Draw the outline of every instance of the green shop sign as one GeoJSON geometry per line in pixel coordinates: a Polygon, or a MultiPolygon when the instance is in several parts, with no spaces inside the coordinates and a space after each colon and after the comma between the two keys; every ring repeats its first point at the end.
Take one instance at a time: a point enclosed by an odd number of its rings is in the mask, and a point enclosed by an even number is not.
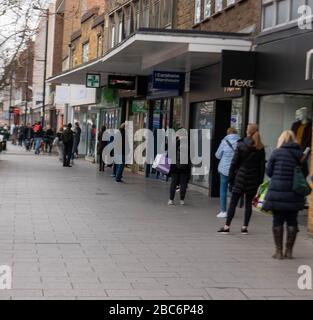
{"type": "Polygon", "coordinates": [[[143,113],[147,112],[147,109],[145,101],[133,101],[132,106],[132,112],[135,113],[143,113]]]}

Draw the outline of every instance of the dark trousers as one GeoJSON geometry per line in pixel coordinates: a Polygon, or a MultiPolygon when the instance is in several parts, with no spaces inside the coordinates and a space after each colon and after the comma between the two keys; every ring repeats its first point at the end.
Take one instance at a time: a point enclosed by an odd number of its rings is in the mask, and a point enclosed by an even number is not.
{"type": "Polygon", "coordinates": [[[287,226],[290,227],[298,227],[298,212],[280,212],[274,211],[273,214],[273,224],[274,228],[284,226],[285,223],[287,223],[287,226]]]}
{"type": "Polygon", "coordinates": [[[188,185],[189,177],[189,173],[173,173],[172,176],[172,180],[170,190],[170,200],[174,201],[173,200],[175,199],[176,189],[177,186],[180,186],[180,194],[181,200],[185,200],[188,185]]]}
{"type": "Polygon", "coordinates": [[[236,208],[242,196],[245,196],[245,213],[244,226],[248,228],[252,215],[252,202],[254,198],[255,194],[246,194],[244,195],[236,193],[232,193],[231,201],[230,206],[228,211],[228,215],[226,225],[230,226],[234,217],[236,212],[236,208]]]}
{"type": "Polygon", "coordinates": [[[70,166],[70,161],[71,161],[73,145],[72,144],[68,144],[64,143],[64,147],[63,162],[63,166],[70,166]]]}
{"type": "Polygon", "coordinates": [[[105,164],[103,160],[103,150],[100,150],[99,158],[100,156],[99,165],[99,169],[100,171],[104,171],[105,169],[105,164]]]}

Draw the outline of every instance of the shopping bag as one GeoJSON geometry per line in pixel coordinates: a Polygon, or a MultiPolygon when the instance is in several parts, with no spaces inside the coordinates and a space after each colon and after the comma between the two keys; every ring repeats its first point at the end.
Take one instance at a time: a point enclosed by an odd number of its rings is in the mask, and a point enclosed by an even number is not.
{"type": "Polygon", "coordinates": [[[270,184],[270,181],[265,181],[259,188],[258,192],[256,196],[253,201],[253,207],[258,211],[267,214],[271,214],[273,213],[269,211],[265,211],[263,208],[265,202],[266,196],[268,192],[270,184]]]}
{"type": "Polygon", "coordinates": [[[170,159],[168,157],[166,153],[164,154],[158,154],[156,157],[152,167],[157,171],[163,174],[167,175],[170,173],[171,163],[172,163],[170,159]]]}

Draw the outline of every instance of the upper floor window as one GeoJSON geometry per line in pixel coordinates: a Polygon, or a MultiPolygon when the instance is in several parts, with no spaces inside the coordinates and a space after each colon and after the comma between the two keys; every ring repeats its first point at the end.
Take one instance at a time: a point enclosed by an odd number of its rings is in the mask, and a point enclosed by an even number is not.
{"type": "Polygon", "coordinates": [[[204,17],[206,18],[211,16],[212,12],[212,0],[205,0],[204,7],[204,17]]]}
{"type": "Polygon", "coordinates": [[[85,42],[87,43],[83,44],[83,53],[82,51],[83,57],[82,55],[83,59],[82,59],[83,61],[81,62],[85,63],[89,61],[89,42],[85,42]]]}
{"type": "Polygon", "coordinates": [[[223,0],[215,0],[215,12],[219,12],[222,11],[223,7],[223,0]]]}
{"type": "Polygon", "coordinates": [[[168,27],[170,27],[172,24],[173,6],[173,0],[161,0],[161,28],[168,27]]]}
{"type": "Polygon", "coordinates": [[[301,17],[301,13],[299,13],[299,7],[306,5],[311,6],[313,11],[313,0],[262,0],[262,30],[267,29],[286,24],[295,21],[301,17]]]}
{"type": "Polygon", "coordinates": [[[201,21],[201,17],[202,5],[202,0],[195,0],[195,21],[193,22],[198,23],[202,22],[201,21]]]}
{"type": "Polygon", "coordinates": [[[149,8],[150,7],[149,4],[149,0],[143,0],[143,11],[142,15],[143,25],[144,28],[148,28],[149,26],[150,21],[149,20],[150,11],[149,8]]]}
{"type": "Polygon", "coordinates": [[[99,33],[97,36],[97,57],[101,57],[103,54],[103,37],[102,33],[99,33]]]}
{"type": "Polygon", "coordinates": [[[114,22],[111,26],[111,47],[112,49],[115,45],[115,38],[116,40],[115,36],[115,32],[116,29],[115,26],[114,22]]]}
{"type": "Polygon", "coordinates": [[[227,7],[228,6],[235,4],[235,1],[237,0],[227,0],[226,5],[227,3],[227,7]]]}

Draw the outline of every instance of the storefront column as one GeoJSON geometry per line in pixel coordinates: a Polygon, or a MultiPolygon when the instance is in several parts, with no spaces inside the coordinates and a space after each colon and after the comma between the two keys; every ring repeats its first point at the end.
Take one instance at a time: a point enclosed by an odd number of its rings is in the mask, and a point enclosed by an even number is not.
{"type": "Polygon", "coordinates": [[[184,128],[189,129],[190,127],[190,102],[189,98],[190,94],[189,93],[185,93],[183,96],[182,114],[181,117],[182,117],[181,121],[182,125],[184,128]]]}
{"type": "Polygon", "coordinates": [[[252,90],[250,93],[250,105],[249,110],[250,108],[249,115],[249,123],[257,123],[258,121],[258,97],[252,93],[252,90]]]}

